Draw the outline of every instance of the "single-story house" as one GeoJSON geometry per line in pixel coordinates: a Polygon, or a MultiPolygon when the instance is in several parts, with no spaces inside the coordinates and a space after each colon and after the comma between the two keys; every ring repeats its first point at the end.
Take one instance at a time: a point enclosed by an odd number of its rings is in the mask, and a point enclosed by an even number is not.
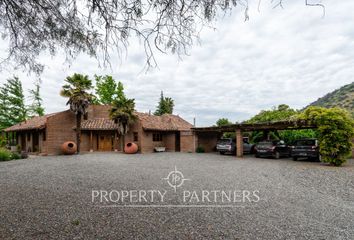
{"type": "MultiPolygon", "coordinates": [[[[141,153],[153,152],[155,147],[161,146],[166,148],[166,151],[194,152],[196,145],[196,139],[192,129],[193,125],[176,115],[168,114],[157,116],[146,113],[136,112],[137,120],[129,127],[129,131],[124,137],[124,143],[133,142],[137,144],[141,153]]],[[[74,113],[68,110],[30,119],[10,127],[4,130],[21,149],[25,151],[51,155],[61,154],[61,145],[67,141],[72,141],[76,142],[76,134],[75,130],[76,122],[76,117],[74,113]]],[[[122,151],[121,146],[122,136],[118,136],[116,123],[109,118],[110,105],[91,105],[88,109],[88,114],[82,119],[81,152],[96,151],[122,151]]]]}

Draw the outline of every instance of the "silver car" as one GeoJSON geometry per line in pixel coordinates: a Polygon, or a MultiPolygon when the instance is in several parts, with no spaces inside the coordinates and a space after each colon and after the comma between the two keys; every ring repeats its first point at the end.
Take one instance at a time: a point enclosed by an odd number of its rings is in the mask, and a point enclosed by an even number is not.
{"type": "MultiPolygon", "coordinates": [[[[231,138],[223,138],[219,140],[218,141],[216,147],[217,151],[221,154],[229,153],[234,154],[236,153],[236,140],[231,138]]],[[[248,138],[243,138],[243,152],[246,153],[252,153],[254,149],[254,144],[250,144],[248,141],[248,138]]]]}

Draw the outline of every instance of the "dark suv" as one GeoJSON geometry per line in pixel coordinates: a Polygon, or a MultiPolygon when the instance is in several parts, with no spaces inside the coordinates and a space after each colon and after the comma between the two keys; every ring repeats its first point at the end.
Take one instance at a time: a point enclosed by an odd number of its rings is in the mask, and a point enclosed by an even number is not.
{"type": "Polygon", "coordinates": [[[317,139],[301,139],[296,141],[295,142],[294,144],[291,148],[291,154],[293,158],[294,161],[298,160],[298,158],[304,158],[320,160],[319,148],[317,139]]]}
{"type": "Polygon", "coordinates": [[[279,141],[264,141],[260,142],[256,145],[255,150],[256,152],[255,157],[273,157],[277,159],[279,159],[281,157],[289,157],[290,153],[289,148],[285,143],[285,142],[281,140],[279,141]]]}

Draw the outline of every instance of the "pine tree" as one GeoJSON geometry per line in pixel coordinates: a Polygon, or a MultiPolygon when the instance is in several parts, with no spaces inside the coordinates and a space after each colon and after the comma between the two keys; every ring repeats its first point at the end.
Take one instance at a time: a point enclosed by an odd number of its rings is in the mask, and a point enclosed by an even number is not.
{"type": "Polygon", "coordinates": [[[155,110],[154,115],[159,116],[163,115],[164,114],[172,114],[173,112],[174,104],[174,100],[172,98],[168,97],[164,97],[163,92],[164,91],[161,91],[160,100],[157,107],[156,112],[155,110]]]}
{"type": "Polygon", "coordinates": [[[38,82],[36,84],[35,82],[35,87],[36,88],[29,90],[30,96],[31,101],[32,99],[32,103],[28,108],[29,113],[31,117],[36,116],[43,116],[45,111],[43,107],[42,106],[42,99],[40,95],[40,86],[38,82]]]}
{"type": "Polygon", "coordinates": [[[25,97],[23,91],[22,84],[18,77],[14,76],[13,78],[7,80],[7,81],[0,89],[0,118],[1,122],[0,123],[0,128],[2,129],[13,125],[23,121],[27,119],[27,112],[25,104],[25,97]]]}
{"type": "Polygon", "coordinates": [[[12,124],[10,120],[10,116],[9,103],[8,99],[9,99],[8,95],[8,91],[3,87],[1,87],[0,90],[0,130],[11,126],[12,124]]]}

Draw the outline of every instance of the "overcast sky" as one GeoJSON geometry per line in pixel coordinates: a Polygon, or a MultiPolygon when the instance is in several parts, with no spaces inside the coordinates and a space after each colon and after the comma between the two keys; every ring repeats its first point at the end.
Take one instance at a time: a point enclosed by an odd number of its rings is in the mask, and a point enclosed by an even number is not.
{"type": "MultiPolygon", "coordinates": [[[[113,62],[113,69],[102,69],[97,66],[97,61],[86,56],[79,56],[71,66],[65,63],[63,56],[59,55],[53,58],[45,57],[43,59],[47,65],[42,75],[42,95],[47,113],[64,110],[66,99],[59,96],[59,91],[64,82],[65,77],[76,72],[86,74],[92,77],[95,74],[112,74],[115,79],[123,82],[128,97],[135,98],[137,110],[143,112],[154,111],[162,89],[165,95],[175,100],[175,112],[190,122],[196,117],[197,126],[206,126],[214,124],[219,117],[228,117],[232,122],[245,120],[262,110],[284,103],[294,108],[301,108],[327,93],[354,81],[354,1],[347,0],[337,1],[322,1],[326,6],[326,16],[322,19],[322,8],[306,7],[303,0],[293,1],[284,1],[284,8],[271,9],[268,1],[263,1],[258,13],[256,0],[250,7],[250,20],[245,23],[243,14],[237,10],[214,23],[217,30],[204,29],[201,35],[201,43],[190,50],[190,55],[178,60],[177,56],[157,54],[159,68],[144,72],[144,55],[139,47],[132,44],[127,57],[120,62],[113,62]]],[[[26,90],[31,87],[35,77],[19,71],[3,71],[0,80],[1,85],[14,73],[20,77],[26,90]]],[[[0,52],[0,57],[6,57],[3,43],[0,52]]]]}

